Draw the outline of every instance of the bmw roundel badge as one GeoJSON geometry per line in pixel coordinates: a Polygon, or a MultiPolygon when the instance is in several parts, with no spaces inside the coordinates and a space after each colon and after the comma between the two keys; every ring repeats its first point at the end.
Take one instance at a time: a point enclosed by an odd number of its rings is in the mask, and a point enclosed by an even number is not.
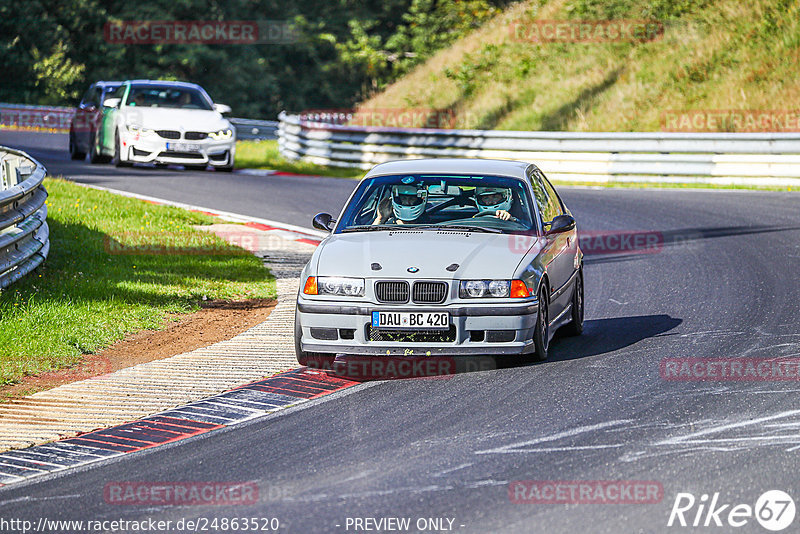
{"type": "Polygon", "coordinates": [[[419,268],[415,267],[410,267],[406,270],[410,273],[415,273],[419,271],[419,268]]]}

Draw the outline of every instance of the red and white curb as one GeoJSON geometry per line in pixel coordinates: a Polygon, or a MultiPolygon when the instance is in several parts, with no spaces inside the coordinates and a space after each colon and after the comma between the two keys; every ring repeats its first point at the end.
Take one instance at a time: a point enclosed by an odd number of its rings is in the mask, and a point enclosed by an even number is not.
{"type": "Polygon", "coordinates": [[[217,395],[124,424],[83,434],[70,438],[21,450],[13,450],[0,454],[0,487],[32,478],[171,443],[234,425],[354,386],[357,382],[331,376],[324,372],[301,368],[257,381],[217,395]]]}

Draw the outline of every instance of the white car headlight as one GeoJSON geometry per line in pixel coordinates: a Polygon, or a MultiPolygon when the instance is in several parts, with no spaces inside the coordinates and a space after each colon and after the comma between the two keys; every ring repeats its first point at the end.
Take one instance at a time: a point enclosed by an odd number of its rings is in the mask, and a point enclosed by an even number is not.
{"type": "Polygon", "coordinates": [[[133,134],[148,135],[153,133],[154,131],[151,129],[143,127],[137,124],[127,124],[127,128],[129,132],[133,134]]]}
{"type": "Polygon", "coordinates": [[[209,137],[214,140],[224,140],[231,139],[233,135],[233,130],[230,128],[227,129],[219,130],[215,132],[210,132],[209,137]]]}
{"type": "Polygon", "coordinates": [[[327,277],[317,277],[318,294],[323,295],[333,295],[353,297],[363,297],[365,284],[363,278],[327,277]]]}

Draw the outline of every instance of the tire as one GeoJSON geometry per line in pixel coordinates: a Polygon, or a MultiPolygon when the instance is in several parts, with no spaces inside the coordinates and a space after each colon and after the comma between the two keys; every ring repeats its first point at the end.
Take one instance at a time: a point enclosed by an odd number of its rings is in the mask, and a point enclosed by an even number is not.
{"type": "Polygon", "coordinates": [[[108,162],[108,157],[101,154],[98,146],[96,140],[96,132],[92,131],[90,135],[89,146],[89,159],[92,164],[104,163],[108,162]]]}
{"type": "Polygon", "coordinates": [[[114,155],[112,160],[115,166],[119,168],[122,167],[128,167],[132,166],[132,163],[122,160],[121,155],[121,150],[120,143],[119,134],[117,131],[115,134],[114,155]]]}
{"type": "Polygon", "coordinates": [[[548,356],[550,336],[549,315],[549,303],[548,299],[547,286],[542,284],[538,292],[539,310],[537,314],[536,325],[533,339],[535,348],[535,352],[531,354],[531,360],[537,362],[546,360],[548,356]]]}
{"type": "Polygon", "coordinates": [[[302,329],[300,325],[298,311],[295,312],[294,333],[294,337],[296,358],[299,364],[303,366],[307,366],[311,368],[327,370],[332,369],[336,354],[309,352],[303,351],[301,347],[302,329]]]}
{"type": "Polygon", "coordinates": [[[564,333],[570,336],[578,336],[582,334],[584,327],[584,298],[583,275],[582,269],[580,269],[576,277],[575,286],[572,299],[571,322],[566,325],[563,329],[564,333]]]}
{"type": "Polygon", "coordinates": [[[230,173],[234,170],[234,165],[229,165],[231,166],[226,166],[214,167],[215,171],[230,173]]]}
{"type": "Polygon", "coordinates": [[[71,130],[69,136],[69,149],[70,155],[72,160],[82,160],[86,157],[86,152],[83,152],[78,149],[74,134],[71,130]]]}

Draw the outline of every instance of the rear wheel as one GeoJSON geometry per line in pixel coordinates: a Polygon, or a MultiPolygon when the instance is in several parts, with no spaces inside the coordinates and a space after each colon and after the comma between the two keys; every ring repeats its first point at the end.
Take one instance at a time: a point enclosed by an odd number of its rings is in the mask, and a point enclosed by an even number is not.
{"type": "Polygon", "coordinates": [[[549,318],[549,303],[547,297],[547,288],[544,284],[540,287],[538,295],[539,309],[537,316],[536,325],[533,339],[535,348],[535,352],[532,356],[532,361],[544,361],[548,357],[550,333],[549,318]]]}
{"type": "Polygon", "coordinates": [[[70,155],[72,160],[81,160],[85,158],[86,152],[81,151],[78,149],[74,134],[71,130],[69,136],[69,149],[70,155]]]}
{"type": "Polygon", "coordinates": [[[581,268],[576,276],[572,303],[571,318],[571,322],[564,327],[564,331],[567,335],[574,336],[578,336],[583,332],[584,326],[584,294],[582,269],[581,268]]]}
{"type": "Polygon", "coordinates": [[[297,310],[295,314],[294,333],[295,350],[297,360],[300,365],[318,369],[328,370],[332,369],[336,354],[309,352],[303,351],[301,347],[302,329],[299,320],[299,315],[297,310]]]}

